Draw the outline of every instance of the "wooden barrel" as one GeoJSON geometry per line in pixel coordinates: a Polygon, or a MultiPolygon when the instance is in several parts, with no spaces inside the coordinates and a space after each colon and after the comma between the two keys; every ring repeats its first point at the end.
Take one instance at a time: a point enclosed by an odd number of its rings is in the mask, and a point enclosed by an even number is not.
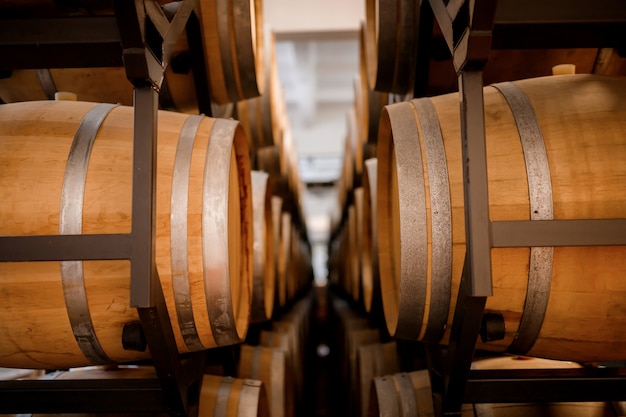
{"type": "MultiPolygon", "coordinates": [[[[252,201],[248,152],[241,127],[233,121],[161,111],[158,115],[158,141],[156,183],[156,264],[179,350],[185,352],[238,343],[244,338],[248,325],[252,276],[252,201]]],[[[133,108],[81,102],[42,101],[0,105],[0,235],[11,236],[73,234],[124,234],[131,232],[131,203],[133,136],[133,108]]],[[[132,361],[149,357],[149,352],[124,351],[121,338],[123,325],[139,320],[136,310],[130,307],[130,265],[127,260],[112,261],[36,262],[0,262],[0,285],[7,301],[0,313],[0,366],[55,369],[103,363],[132,361]]]]}
{"type": "Polygon", "coordinates": [[[133,102],[133,87],[126,77],[124,67],[117,68],[73,68],[30,70],[13,70],[11,76],[6,78],[0,78],[0,99],[6,103],[54,99],[54,93],[61,91],[68,91],[77,94],[79,100],[86,101],[116,103],[131,106],[133,102]]]}
{"type": "Polygon", "coordinates": [[[202,381],[198,411],[198,416],[225,417],[270,417],[268,397],[265,384],[259,380],[236,378],[226,376],[204,375],[202,381]]]}
{"type": "Polygon", "coordinates": [[[264,30],[262,0],[211,0],[198,3],[205,60],[212,99],[219,104],[233,103],[246,99],[259,96],[263,91],[264,71],[264,30]]]}
{"type": "Polygon", "coordinates": [[[242,345],[241,348],[237,374],[238,378],[247,378],[262,381],[266,388],[269,401],[270,417],[294,417],[295,398],[293,370],[290,363],[286,359],[285,352],[278,348],[258,346],[242,345]]]}
{"type": "Polygon", "coordinates": [[[267,40],[266,44],[267,54],[265,58],[265,70],[264,91],[257,97],[253,97],[246,100],[238,101],[236,106],[237,112],[237,118],[242,124],[249,140],[250,148],[254,151],[268,146],[281,145],[284,120],[286,116],[280,101],[284,100],[280,83],[275,53],[275,36],[271,32],[266,35],[267,40]]]}
{"type": "MultiPolygon", "coordinates": [[[[374,378],[371,387],[369,417],[389,416],[418,417],[435,415],[434,413],[430,380],[427,369],[408,373],[398,373],[374,378]]],[[[502,403],[462,404],[461,413],[463,417],[483,416],[506,417],[532,417],[536,416],[559,417],[573,416],[578,417],[606,417],[615,415],[608,403],[600,402],[576,402],[530,403],[502,403]]],[[[485,359],[473,363],[473,368],[477,363],[480,369],[548,369],[569,368],[581,366],[571,362],[559,363],[559,361],[545,360],[527,357],[523,360],[518,360],[513,357],[485,359]]]]}
{"type": "Polygon", "coordinates": [[[348,208],[347,229],[347,256],[345,259],[348,275],[347,279],[349,284],[348,290],[352,300],[357,301],[359,300],[360,284],[360,272],[359,247],[357,225],[358,224],[356,206],[355,204],[351,204],[348,208]]]}
{"type": "Polygon", "coordinates": [[[262,322],[271,319],[274,305],[275,272],[274,255],[274,241],[272,207],[272,191],[268,173],[259,171],[252,171],[253,229],[253,236],[254,240],[253,247],[254,253],[252,298],[250,316],[250,323],[262,322]]]}
{"type": "Polygon", "coordinates": [[[416,52],[418,3],[410,0],[366,0],[366,51],[369,86],[376,91],[406,94],[412,92],[415,75],[415,62],[416,52]]]}
{"type": "Polygon", "coordinates": [[[377,169],[378,163],[376,158],[372,158],[365,161],[365,166],[363,180],[363,207],[362,226],[363,230],[362,237],[362,260],[361,283],[363,303],[365,311],[369,313],[377,321],[383,316],[382,305],[382,297],[380,287],[380,280],[378,254],[378,236],[376,216],[377,216],[377,191],[376,187],[377,177],[377,169]]]}
{"type": "Polygon", "coordinates": [[[396,341],[385,343],[374,343],[359,346],[357,356],[357,381],[358,387],[356,400],[358,402],[352,406],[358,406],[359,416],[367,417],[369,409],[370,400],[369,398],[371,385],[373,378],[400,372],[399,362],[396,341]]]}
{"type": "Polygon", "coordinates": [[[292,352],[293,366],[295,376],[298,398],[300,399],[303,393],[304,380],[303,376],[304,358],[304,347],[302,323],[288,318],[281,318],[272,322],[273,330],[279,332],[286,334],[288,337],[289,351],[292,352]]]}
{"type": "Polygon", "coordinates": [[[284,352],[286,360],[293,371],[294,375],[294,394],[296,404],[301,398],[302,394],[301,390],[303,381],[301,371],[303,365],[301,364],[298,349],[298,343],[295,333],[278,329],[270,331],[263,330],[260,335],[260,345],[267,347],[277,348],[284,352]]]}
{"type": "Polygon", "coordinates": [[[389,94],[386,92],[377,91],[370,87],[367,62],[367,45],[366,26],[363,22],[360,27],[359,38],[359,74],[357,78],[358,82],[355,86],[355,97],[357,101],[357,108],[362,109],[357,113],[361,134],[361,142],[375,144],[377,140],[380,115],[384,106],[389,103],[389,94]]]}
{"type": "MultiPolygon", "coordinates": [[[[54,99],[56,92],[71,92],[77,95],[78,100],[82,101],[116,103],[129,106],[133,106],[133,86],[126,76],[126,69],[122,67],[67,68],[21,69],[12,70],[10,76],[0,79],[0,100],[6,103],[54,99]]],[[[189,54],[189,48],[186,34],[183,30],[171,52],[169,64],[166,68],[159,96],[159,107],[165,109],[194,114],[198,114],[198,104],[189,54]]],[[[46,0],[33,0],[35,1],[11,2],[3,1],[0,5],[0,15],[7,17],[16,12],[11,10],[11,3],[21,6],[20,17],[39,17],[50,18],[54,16],[93,16],[114,15],[113,2],[105,0],[81,0],[70,6],[57,4],[46,0]]],[[[168,2],[164,0],[159,2],[166,17],[170,19],[174,16],[179,6],[179,2],[168,2]]]]}
{"type": "Polygon", "coordinates": [[[260,148],[256,151],[255,164],[255,168],[267,172],[274,177],[278,177],[286,175],[286,168],[283,163],[284,158],[281,154],[281,148],[277,145],[273,145],[260,148]]]}
{"type": "Polygon", "coordinates": [[[349,328],[346,334],[346,350],[344,354],[344,360],[347,367],[347,382],[349,389],[349,398],[350,408],[354,411],[353,415],[360,415],[360,382],[358,378],[359,373],[358,368],[358,353],[360,347],[380,342],[380,330],[372,328],[365,327],[363,328],[357,328],[353,329],[349,328]]]}
{"type": "Polygon", "coordinates": [[[277,196],[272,196],[271,202],[272,222],[272,230],[274,245],[274,258],[273,260],[275,277],[274,280],[275,284],[274,289],[274,303],[275,307],[274,311],[277,311],[277,308],[283,306],[285,302],[284,296],[281,300],[282,290],[279,265],[281,261],[281,253],[282,221],[282,198],[277,196]]]}
{"type": "MultiPolygon", "coordinates": [[[[539,78],[491,86],[484,89],[489,211],[490,220],[606,219],[626,217],[626,191],[622,180],[626,175],[626,145],[626,79],[586,75],[568,75],[539,78]]],[[[465,255],[464,205],[458,94],[453,94],[387,106],[382,116],[378,147],[378,227],[381,285],[387,327],[392,335],[415,340],[447,341],[465,255]]],[[[626,264],[626,247],[619,246],[546,248],[496,248],[491,251],[493,295],[487,298],[486,311],[502,315],[507,329],[503,340],[477,344],[478,349],[584,362],[622,360],[626,354],[626,316],[614,313],[626,307],[626,286],[620,275],[626,264]]]]}
{"type": "Polygon", "coordinates": [[[291,255],[291,240],[292,236],[291,232],[292,228],[292,218],[291,213],[283,211],[281,215],[280,240],[278,249],[279,253],[278,260],[278,304],[281,306],[285,306],[289,300],[288,295],[288,283],[290,271],[291,255]]]}

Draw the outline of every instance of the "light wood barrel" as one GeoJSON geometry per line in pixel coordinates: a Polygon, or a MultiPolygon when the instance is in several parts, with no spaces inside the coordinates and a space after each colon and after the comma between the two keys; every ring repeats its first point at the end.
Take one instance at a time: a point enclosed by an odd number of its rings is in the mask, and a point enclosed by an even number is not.
{"type": "Polygon", "coordinates": [[[219,104],[234,103],[242,100],[259,96],[264,90],[264,40],[263,9],[261,0],[210,0],[198,2],[199,14],[207,74],[210,84],[210,89],[213,100],[219,104]]]}
{"type": "MultiPolygon", "coordinates": [[[[484,88],[487,164],[489,187],[489,215],[491,220],[608,219],[626,217],[626,190],[623,179],[626,175],[626,79],[586,75],[569,75],[538,78],[484,88]]],[[[378,220],[381,285],[387,326],[391,334],[403,339],[447,341],[465,256],[464,203],[458,94],[452,94],[387,106],[382,116],[378,147],[378,220]]],[[[502,315],[506,328],[504,339],[487,343],[479,342],[476,348],[581,362],[622,360],[626,355],[626,316],[614,313],[626,307],[626,283],[619,277],[626,266],[626,246],[579,246],[548,248],[496,248],[491,251],[493,295],[487,298],[486,311],[502,315]]]]}
{"type": "Polygon", "coordinates": [[[357,78],[358,82],[355,86],[355,97],[357,101],[357,107],[362,110],[358,113],[359,124],[362,137],[360,142],[375,144],[377,140],[380,115],[384,106],[389,103],[389,94],[386,92],[377,91],[370,87],[368,71],[367,52],[367,27],[363,22],[360,27],[359,46],[359,74],[357,78]]]}
{"type": "Polygon", "coordinates": [[[379,320],[383,316],[382,305],[382,297],[380,287],[380,280],[378,254],[378,234],[376,216],[377,218],[377,190],[376,188],[378,163],[376,158],[372,158],[365,161],[365,166],[363,180],[363,215],[362,219],[363,235],[362,244],[363,248],[362,255],[362,266],[361,277],[363,304],[365,309],[375,320],[379,320]]]}
{"type": "Polygon", "coordinates": [[[303,379],[304,355],[304,347],[302,323],[298,321],[289,319],[287,316],[278,320],[274,320],[272,323],[273,330],[288,335],[289,350],[292,354],[293,363],[293,367],[295,375],[297,394],[299,400],[303,394],[304,377],[303,379]]]}
{"type": "Polygon", "coordinates": [[[268,173],[259,171],[252,171],[253,227],[254,242],[253,246],[254,254],[254,267],[250,323],[256,323],[271,319],[274,305],[275,272],[274,255],[274,239],[272,209],[272,191],[268,173]]]}
{"type": "MultiPolygon", "coordinates": [[[[54,99],[57,92],[70,92],[76,94],[79,101],[116,103],[128,106],[133,106],[133,86],[126,76],[125,67],[93,67],[91,68],[62,68],[13,70],[8,78],[0,78],[0,99],[6,103],[54,99]]],[[[198,101],[191,66],[187,36],[183,30],[171,52],[170,62],[166,69],[159,96],[159,107],[164,109],[193,114],[198,114],[198,101]]],[[[43,13],[47,19],[58,13],[74,16],[85,15],[113,15],[113,1],[79,1],[72,7],[57,6],[59,10],[43,13]]],[[[54,2],[43,1],[23,2],[24,14],[36,16],[47,8],[45,4],[54,2]]],[[[168,19],[173,17],[178,8],[179,2],[171,2],[163,5],[163,12],[168,19]]],[[[8,3],[3,1],[0,7],[0,16],[11,12],[4,10],[8,3]]]]}
{"type": "Polygon", "coordinates": [[[240,378],[247,378],[262,381],[266,388],[269,401],[270,417],[294,417],[295,398],[293,370],[290,363],[286,360],[285,352],[279,348],[244,345],[241,346],[237,376],[240,378]]]}
{"type": "Polygon", "coordinates": [[[260,345],[267,347],[277,348],[284,352],[286,360],[293,371],[294,375],[294,393],[296,403],[299,401],[302,395],[301,389],[302,385],[302,379],[301,370],[302,366],[298,350],[298,342],[296,339],[296,334],[292,332],[282,331],[279,329],[275,329],[271,331],[263,330],[260,335],[260,345]]]}
{"type": "Polygon", "coordinates": [[[271,201],[272,222],[273,226],[272,230],[274,245],[275,243],[274,252],[274,258],[273,260],[275,276],[274,280],[275,284],[274,289],[274,299],[275,311],[285,303],[284,296],[281,300],[282,289],[279,266],[281,261],[281,254],[282,222],[282,198],[278,196],[272,196],[271,201]]]}
{"type": "Polygon", "coordinates": [[[133,87],[126,77],[124,67],[117,68],[74,68],[31,70],[14,70],[9,78],[0,78],[0,99],[6,103],[52,99],[57,91],[69,91],[77,94],[79,100],[86,101],[116,103],[130,106],[133,102],[133,87]]]}
{"type": "Polygon", "coordinates": [[[278,249],[279,253],[278,260],[278,304],[281,306],[285,306],[289,300],[288,295],[288,281],[290,278],[291,264],[291,260],[292,218],[291,213],[284,211],[281,214],[280,239],[278,249]]]}
{"type": "Polygon", "coordinates": [[[364,328],[348,329],[346,335],[346,348],[344,361],[347,366],[347,383],[349,387],[349,401],[351,408],[354,412],[354,415],[360,415],[360,382],[358,378],[359,373],[358,368],[358,353],[360,347],[380,342],[380,330],[366,327],[364,328]]]}
{"type": "MultiPolygon", "coordinates": [[[[360,416],[367,417],[369,409],[370,399],[370,389],[373,378],[400,372],[399,362],[396,341],[385,343],[374,343],[359,346],[357,356],[357,379],[358,387],[356,399],[359,407],[360,416]]],[[[357,406],[356,402],[353,406],[357,406]]]]}
{"type": "Polygon", "coordinates": [[[237,112],[237,119],[241,122],[249,141],[250,147],[253,151],[269,146],[281,145],[284,126],[285,113],[284,107],[281,103],[284,99],[279,77],[275,53],[275,36],[271,32],[266,35],[267,40],[266,44],[267,54],[265,58],[265,70],[264,91],[257,97],[253,97],[246,100],[238,101],[236,106],[237,112]]]}
{"type": "Polygon", "coordinates": [[[266,388],[264,383],[258,380],[238,378],[226,376],[204,375],[203,377],[198,408],[198,416],[225,417],[270,417],[268,398],[266,388]]]}
{"type": "Polygon", "coordinates": [[[349,285],[348,290],[351,297],[354,301],[359,301],[360,283],[360,269],[358,233],[358,223],[356,205],[352,204],[348,207],[347,230],[347,257],[345,258],[347,274],[347,278],[349,285]]]}
{"type": "Polygon", "coordinates": [[[412,92],[415,75],[415,65],[417,30],[417,9],[418,3],[410,0],[366,0],[366,51],[369,86],[374,90],[399,94],[406,94],[412,92]]]}
{"type": "MultiPolygon", "coordinates": [[[[408,373],[398,373],[374,378],[371,386],[369,416],[375,417],[389,416],[418,417],[435,415],[433,407],[432,393],[428,371],[422,370],[408,373]]],[[[462,404],[461,415],[465,417],[483,416],[504,417],[532,417],[536,416],[561,417],[571,416],[580,417],[608,417],[616,415],[608,403],[600,402],[576,402],[530,403],[502,403],[462,404]]],[[[473,362],[472,368],[479,369],[563,369],[580,367],[580,365],[570,362],[564,362],[527,357],[521,361],[509,355],[508,357],[485,359],[473,362]]]]}
{"type": "MultiPolygon", "coordinates": [[[[177,344],[181,353],[241,342],[248,327],[252,273],[252,202],[248,151],[241,127],[233,121],[161,111],[158,115],[158,141],[156,183],[156,265],[177,344]]],[[[0,105],[0,189],[3,197],[0,203],[0,235],[11,236],[73,234],[125,234],[131,231],[133,108],[82,102],[44,101],[0,105]]],[[[0,366],[56,369],[103,363],[132,361],[149,357],[149,353],[123,350],[121,337],[124,324],[139,321],[136,310],[130,307],[130,262],[124,261],[0,262],[0,285],[7,301],[0,313],[0,366]]]]}

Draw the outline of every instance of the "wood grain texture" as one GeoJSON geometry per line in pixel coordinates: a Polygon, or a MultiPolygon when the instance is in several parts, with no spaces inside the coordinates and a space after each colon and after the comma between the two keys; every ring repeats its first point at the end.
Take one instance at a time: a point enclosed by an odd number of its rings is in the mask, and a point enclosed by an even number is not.
{"type": "Polygon", "coordinates": [[[202,379],[198,409],[198,414],[202,416],[241,417],[270,417],[268,398],[265,385],[260,381],[247,379],[218,376],[205,374],[202,379]]]}
{"type": "MultiPolygon", "coordinates": [[[[591,219],[622,218],[626,216],[626,190],[623,185],[626,174],[626,83],[624,79],[586,75],[571,75],[532,79],[516,82],[530,99],[544,137],[550,170],[555,219],[591,219]]],[[[620,273],[624,268],[626,247],[555,247],[548,309],[537,341],[528,354],[540,357],[583,361],[618,360],[626,355],[624,334],[618,330],[626,325],[624,312],[626,293],[620,273]]],[[[385,314],[390,331],[395,331],[398,322],[399,283],[412,277],[399,274],[399,265],[410,261],[405,248],[408,243],[398,238],[406,214],[395,200],[415,197],[405,191],[405,184],[410,184],[416,169],[423,169],[427,222],[435,216],[430,207],[427,161],[423,159],[420,164],[401,165],[394,151],[398,143],[416,141],[415,137],[405,135],[406,127],[390,125],[389,117],[383,117],[379,148],[379,230],[385,230],[386,237],[379,234],[381,279],[387,282],[383,287],[385,314]]],[[[503,97],[493,88],[484,89],[490,220],[529,220],[530,214],[526,167],[518,133],[510,110],[503,97]]],[[[456,93],[433,98],[442,132],[448,170],[452,216],[452,260],[450,324],[465,255],[464,210],[458,98],[456,93]]],[[[529,248],[501,248],[491,250],[494,295],[487,299],[486,310],[502,313],[506,323],[506,337],[501,341],[477,344],[478,349],[504,351],[515,336],[524,307],[529,267],[529,248]]],[[[428,270],[431,270],[431,230],[428,226],[428,270]]],[[[429,304],[418,306],[426,311],[423,323],[427,320],[429,304]]],[[[420,122],[414,118],[406,124],[420,122]]],[[[422,142],[410,146],[423,146],[422,142]]]]}
{"type": "MultiPolygon", "coordinates": [[[[215,153],[211,147],[214,119],[204,118],[197,131],[190,167],[187,224],[189,282],[193,312],[201,341],[207,347],[215,346],[205,294],[205,275],[202,250],[203,244],[226,246],[226,258],[221,270],[205,271],[211,280],[226,279],[232,300],[235,330],[243,339],[248,325],[252,271],[252,215],[249,158],[242,130],[233,122],[224,147],[222,174],[215,167],[215,153]],[[225,208],[221,211],[215,210],[212,215],[226,225],[221,242],[216,241],[219,235],[208,236],[209,241],[202,243],[202,206],[212,201],[225,208]],[[209,195],[203,195],[203,175],[206,167],[213,167],[215,175],[226,177],[226,186],[209,190],[209,195]]],[[[0,144],[1,148],[0,211],[2,235],[25,235],[58,234],[61,191],[66,161],[73,135],[84,115],[95,103],[46,101],[3,105],[0,109],[0,144]]],[[[67,317],[58,262],[0,263],[0,291],[4,300],[0,313],[2,323],[0,347],[2,362],[5,366],[28,368],[66,368],[89,364],[78,349],[67,317]]],[[[133,109],[128,107],[117,107],[109,115],[97,134],[87,172],[83,213],[83,233],[130,233],[131,226],[132,141],[133,109]]],[[[150,354],[122,350],[121,333],[124,324],[139,320],[136,311],[129,306],[130,265],[128,261],[83,261],[88,304],[97,335],[104,349],[115,362],[123,362],[146,358],[150,354]]],[[[170,230],[171,186],[174,157],[181,127],[188,115],[161,111],[158,118],[158,151],[156,229],[156,263],[179,350],[187,352],[178,324],[171,285],[170,230]]]]}
{"type": "Polygon", "coordinates": [[[252,346],[243,344],[241,348],[237,374],[239,378],[257,379],[263,382],[266,388],[269,401],[270,413],[271,417],[294,417],[295,397],[294,383],[295,383],[293,371],[291,364],[287,361],[285,352],[279,348],[259,346],[252,346]]]}

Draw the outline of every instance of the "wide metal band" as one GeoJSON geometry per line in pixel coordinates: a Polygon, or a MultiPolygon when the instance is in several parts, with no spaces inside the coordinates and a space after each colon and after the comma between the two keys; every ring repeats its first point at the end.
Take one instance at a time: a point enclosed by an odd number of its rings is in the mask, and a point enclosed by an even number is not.
{"type": "Polygon", "coordinates": [[[277,417],[285,417],[285,393],[287,389],[286,384],[286,373],[285,364],[286,360],[284,352],[274,347],[272,350],[270,376],[270,392],[272,404],[270,407],[272,408],[271,413],[277,417]],[[276,405],[274,410],[274,404],[276,405]]]}
{"type": "Polygon", "coordinates": [[[364,190],[366,190],[369,197],[369,201],[364,201],[364,208],[369,208],[370,220],[368,227],[370,231],[369,236],[369,247],[364,248],[363,254],[369,261],[369,268],[364,268],[363,273],[363,282],[368,292],[364,293],[364,299],[366,311],[371,311],[373,304],[375,307],[378,303],[373,300],[380,298],[380,283],[378,253],[377,207],[377,188],[376,190],[378,162],[376,158],[370,158],[364,162],[364,190]],[[368,184],[365,184],[366,179],[368,184]]]}
{"type": "MultiPolygon", "coordinates": [[[[542,133],[531,103],[523,90],[513,83],[507,82],[492,85],[504,96],[513,114],[519,133],[525,160],[528,181],[530,205],[530,220],[550,220],[554,219],[551,178],[547,154],[542,133]]],[[[553,253],[553,247],[532,247],[530,253],[529,273],[526,299],[519,327],[514,340],[508,348],[509,353],[525,354],[532,348],[540,332],[548,305],[552,275],[553,253]]]]}
{"type": "Polygon", "coordinates": [[[266,320],[265,297],[265,255],[268,249],[266,246],[266,233],[274,232],[266,230],[266,212],[267,184],[270,176],[265,172],[259,171],[252,171],[252,177],[253,219],[253,278],[252,299],[250,315],[251,322],[257,322],[266,320]]]}
{"type": "Polygon", "coordinates": [[[261,386],[262,382],[250,379],[244,379],[240,394],[237,417],[257,417],[259,406],[261,386]]]}
{"type": "Polygon", "coordinates": [[[275,293],[274,302],[275,306],[282,306],[285,300],[281,298],[282,290],[280,282],[281,275],[279,271],[281,252],[281,240],[282,232],[281,234],[282,218],[281,218],[283,199],[277,196],[271,196],[272,217],[273,229],[272,231],[273,235],[273,241],[275,246],[274,255],[275,287],[275,293]]]}
{"type": "MultiPolygon", "coordinates": [[[[82,235],[83,205],[87,172],[91,151],[98,131],[104,120],[111,110],[117,106],[112,104],[98,104],[85,115],[76,132],[69,153],[65,171],[61,197],[59,227],[59,234],[64,235],[82,235]]],[[[90,314],[85,286],[82,261],[60,261],[61,278],[66,308],[74,336],[84,356],[93,364],[104,364],[112,362],[101,347],[94,329],[90,314]]]]}
{"type": "Polygon", "coordinates": [[[398,373],[393,375],[393,380],[399,401],[400,415],[404,417],[418,417],[418,407],[413,387],[410,376],[406,373],[398,373]]]}
{"type": "Polygon", "coordinates": [[[448,171],[442,133],[436,110],[431,100],[426,98],[411,101],[414,106],[421,126],[422,136],[427,164],[431,214],[431,284],[429,313],[426,330],[421,340],[437,342],[442,338],[448,318],[451,291],[452,269],[452,226],[450,192],[448,177],[448,171]]]}
{"type": "Polygon", "coordinates": [[[43,92],[49,100],[54,100],[56,92],[58,91],[49,69],[37,69],[36,72],[37,77],[43,92]]]}
{"type": "Polygon", "coordinates": [[[420,336],[425,307],[427,275],[427,223],[426,216],[425,183],[422,160],[422,155],[418,138],[418,131],[412,108],[408,103],[400,103],[395,106],[389,106],[388,111],[392,129],[398,176],[398,191],[400,218],[400,260],[400,280],[398,314],[398,321],[395,337],[415,340],[420,336]]]}
{"type": "Polygon", "coordinates": [[[237,66],[237,59],[235,48],[234,39],[231,39],[231,33],[234,37],[234,23],[232,11],[232,0],[217,0],[216,3],[217,26],[219,49],[226,90],[231,101],[236,102],[243,98],[239,92],[236,81],[239,74],[237,66]]]}
{"type": "Polygon", "coordinates": [[[234,317],[230,284],[231,280],[241,278],[231,276],[229,264],[229,239],[236,239],[236,236],[229,236],[228,223],[229,209],[228,205],[230,165],[233,142],[235,123],[225,119],[216,119],[213,125],[207,150],[206,156],[203,185],[202,230],[202,252],[205,294],[206,298],[208,315],[214,339],[218,346],[232,345],[240,342],[236,327],[236,322],[234,317]]]}
{"type": "Polygon", "coordinates": [[[394,383],[393,376],[389,375],[390,376],[377,377],[373,379],[375,386],[375,390],[378,402],[379,413],[379,417],[395,417],[401,415],[399,409],[399,404],[397,398],[396,388],[394,383]]]}
{"type": "Polygon", "coordinates": [[[170,239],[172,282],[176,311],[183,339],[187,347],[192,351],[197,351],[205,349],[200,339],[196,328],[192,306],[189,277],[188,252],[188,215],[189,181],[193,149],[198,128],[204,117],[196,115],[190,115],[185,121],[180,131],[172,177],[170,223],[170,239]]]}
{"type": "Polygon", "coordinates": [[[228,405],[230,397],[230,392],[235,378],[226,376],[221,381],[217,391],[216,398],[215,407],[213,417],[228,417],[228,405]]]}

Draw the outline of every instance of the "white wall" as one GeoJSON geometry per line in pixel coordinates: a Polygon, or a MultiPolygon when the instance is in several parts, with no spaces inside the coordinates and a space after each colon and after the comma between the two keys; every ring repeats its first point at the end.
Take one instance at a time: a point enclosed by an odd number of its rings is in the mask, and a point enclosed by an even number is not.
{"type": "Polygon", "coordinates": [[[365,0],[263,0],[264,8],[264,19],[277,33],[284,32],[331,32],[354,31],[358,30],[359,23],[365,16],[364,10],[365,0]]]}

